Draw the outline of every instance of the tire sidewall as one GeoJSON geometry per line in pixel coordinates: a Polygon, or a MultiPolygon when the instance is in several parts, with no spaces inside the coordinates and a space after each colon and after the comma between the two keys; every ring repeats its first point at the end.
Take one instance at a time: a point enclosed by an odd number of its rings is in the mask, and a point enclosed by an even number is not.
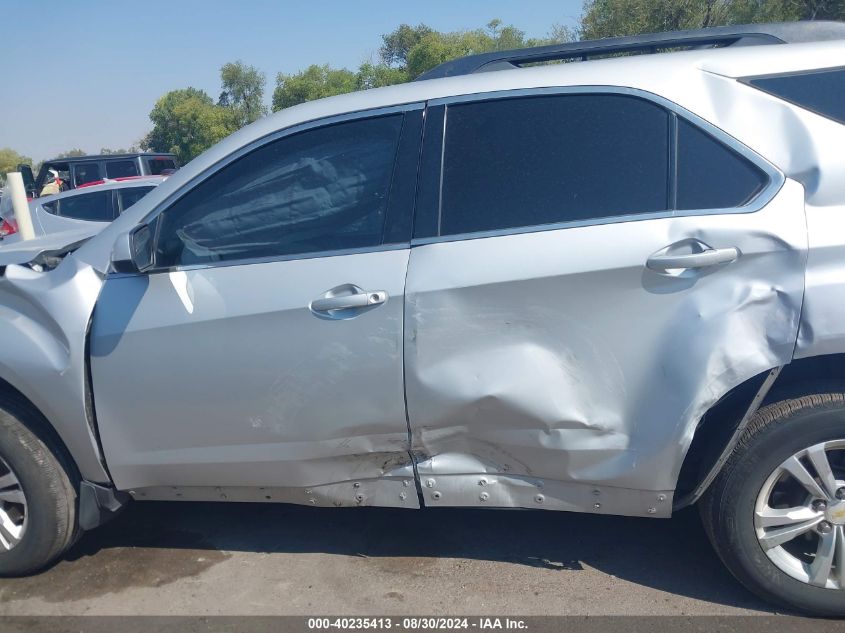
{"type": "Polygon", "coordinates": [[[9,413],[0,410],[0,454],[15,474],[27,501],[26,527],[20,541],[9,551],[0,551],[0,575],[27,573],[38,569],[30,561],[44,560],[46,554],[55,549],[57,543],[67,526],[62,524],[65,517],[71,518],[67,504],[76,500],[64,498],[65,491],[59,478],[66,476],[61,467],[44,444],[9,413]]]}
{"type": "Polygon", "coordinates": [[[832,616],[845,615],[845,591],[815,587],[795,579],[779,569],[768,557],[759,543],[754,524],[754,516],[757,498],[766,480],[787,458],[812,445],[835,439],[845,439],[845,405],[837,402],[793,412],[770,426],[765,433],[755,437],[726,476],[715,510],[720,517],[718,534],[713,535],[723,541],[732,558],[724,561],[741,582],[763,597],[784,603],[797,610],[832,616]]]}

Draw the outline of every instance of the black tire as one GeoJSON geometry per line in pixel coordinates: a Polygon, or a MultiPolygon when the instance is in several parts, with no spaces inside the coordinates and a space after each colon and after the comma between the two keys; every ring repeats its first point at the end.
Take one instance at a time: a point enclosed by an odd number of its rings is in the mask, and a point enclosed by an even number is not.
{"type": "Polygon", "coordinates": [[[719,557],[740,582],[763,599],[799,612],[822,616],[845,616],[845,590],[816,587],[791,577],[776,566],[765,553],[758,540],[754,525],[754,511],[757,498],[767,479],[786,459],[802,450],[819,443],[836,439],[845,439],[845,393],[825,393],[798,397],[770,404],[758,411],[719,475],[698,504],[705,529],[719,557]]]}
{"type": "Polygon", "coordinates": [[[43,418],[27,403],[16,397],[0,397],[0,456],[17,478],[27,501],[25,526],[20,539],[11,549],[0,548],[0,576],[20,576],[38,571],[57,559],[78,538],[77,509],[77,494],[79,479],[58,445],[50,439],[48,433],[34,433],[30,428],[45,428],[43,418]]]}

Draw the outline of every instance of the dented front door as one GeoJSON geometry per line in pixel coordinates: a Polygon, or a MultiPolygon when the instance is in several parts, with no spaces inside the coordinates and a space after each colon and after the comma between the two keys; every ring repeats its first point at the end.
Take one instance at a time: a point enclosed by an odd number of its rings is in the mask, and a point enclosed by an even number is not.
{"type": "MultiPolygon", "coordinates": [[[[408,473],[408,444],[403,395],[401,357],[403,294],[408,248],[378,252],[153,274],[111,276],[106,282],[95,310],[91,338],[91,362],[97,417],[111,475],[119,489],[150,489],[144,496],[158,498],[174,488],[173,498],[196,498],[201,487],[213,492],[206,498],[238,499],[238,488],[268,488],[245,497],[330,505],[357,505],[352,479],[359,483],[408,473]]],[[[402,482],[391,499],[398,505],[402,482]]],[[[379,502],[369,494],[366,504],[379,502]]]]}

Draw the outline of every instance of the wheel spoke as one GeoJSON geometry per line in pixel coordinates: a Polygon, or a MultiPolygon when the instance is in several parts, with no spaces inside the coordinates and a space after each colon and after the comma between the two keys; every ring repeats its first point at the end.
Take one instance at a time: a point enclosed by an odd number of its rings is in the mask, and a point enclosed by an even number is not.
{"type": "Polygon", "coordinates": [[[813,562],[810,566],[809,580],[811,584],[822,587],[826,586],[833,565],[837,539],[838,530],[819,534],[819,541],[816,553],[813,562]]]}
{"type": "Polygon", "coordinates": [[[23,491],[19,488],[11,488],[6,490],[0,490],[0,501],[2,501],[14,503],[25,504],[25,497],[23,491]]]}
{"type": "Polygon", "coordinates": [[[10,487],[14,485],[18,485],[19,483],[15,475],[10,472],[0,477],[0,489],[10,487]]]}
{"type": "Polygon", "coordinates": [[[10,549],[19,541],[22,530],[22,526],[17,526],[3,509],[0,507],[0,542],[6,549],[10,549]]]}
{"type": "Polygon", "coordinates": [[[761,544],[766,551],[783,544],[814,528],[814,526],[822,520],[821,515],[813,519],[785,527],[768,530],[763,536],[759,538],[761,544]]]}
{"type": "Polygon", "coordinates": [[[837,540],[836,545],[836,557],[837,577],[840,590],[841,589],[845,589],[845,527],[841,526],[836,526],[836,536],[837,540]]]}
{"type": "Polygon", "coordinates": [[[814,498],[827,498],[827,494],[821,489],[815,480],[796,456],[792,456],[781,465],[781,468],[786,471],[800,483],[814,498]]]}
{"type": "Polygon", "coordinates": [[[816,511],[811,508],[803,506],[780,509],[781,508],[772,508],[767,505],[764,509],[755,513],[755,527],[762,528],[784,526],[788,526],[797,524],[822,518],[822,513],[816,511]]]}
{"type": "Polygon", "coordinates": [[[828,459],[824,444],[819,444],[812,447],[807,450],[807,455],[810,461],[817,472],[829,499],[833,501],[836,497],[836,491],[838,487],[828,459]]]}

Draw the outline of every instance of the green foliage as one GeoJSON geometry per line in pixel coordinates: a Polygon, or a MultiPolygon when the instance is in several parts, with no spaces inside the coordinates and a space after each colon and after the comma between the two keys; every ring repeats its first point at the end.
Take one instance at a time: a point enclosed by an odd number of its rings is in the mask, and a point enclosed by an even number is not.
{"type": "Polygon", "coordinates": [[[492,20],[485,29],[447,33],[439,32],[424,24],[413,26],[404,24],[382,37],[383,42],[379,52],[379,63],[364,62],[356,72],[346,69],[334,69],[327,65],[313,65],[301,72],[290,75],[280,73],[277,77],[277,84],[273,94],[273,111],[315,99],[365,89],[376,88],[406,82],[441,63],[461,56],[489,51],[525,47],[575,39],[574,30],[556,25],[545,39],[526,39],[524,32],[511,25],[503,25],[500,20],[492,20]]]}
{"type": "Polygon", "coordinates": [[[346,69],[333,69],[326,63],[325,65],[312,65],[303,71],[290,75],[279,73],[276,80],[277,84],[272,97],[272,108],[274,112],[289,107],[312,100],[355,91],[358,87],[358,81],[355,73],[346,69]]]}
{"type": "Polygon", "coordinates": [[[413,27],[403,24],[392,32],[382,36],[383,42],[379,52],[382,64],[386,66],[405,67],[407,64],[408,52],[426,36],[434,32],[431,28],[423,24],[413,27]]]}
{"type": "Polygon", "coordinates": [[[845,0],[660,0],[586,0],[581,25],[583,39],[595,39],[607,37],[745,23],[790,21],[804,19],[845,19],[845,0]]]}
{"type": "Polygon", "coordinates": [[[0,185],[5,184],[5,177],[6,173],[16,171],[19,164],[32,164],[32,159],[26,156],[20,154],[16,151],[10,148],[0,148],[0,185]]]}
{"type": "Polygon", "coordinates": [[[103,155],[120,154],[126,154],[135,153],[139,152],[139,148],[133,145],[126,149],[121,148],[119,149],[101,148],[99,154],[103,155]]]}
{"type": "Polygon", "coordinates": [[[222,91],[217,104],[229,110],[233,126],[238,129],[253,122],[267,113],[267,109],[264,103],[264,92],[266,84],[266,75],[253,66],[248,66],[240,61],[225,64],[220,71],[221,77],[222,91]]]}
{"type": "Polygon", "coordinates": [[[154,129],[140,142],[143,148],[150,151],[175,153],[180,163],[184,164],[235,130],[229,109],[214,104],[209,95],[203,91],[193,88],[170,91],[158,100],[150,114],[154,129]]]}
{"type": "Polygon", "coordinates": [[[387,86],[407,82],[408,78],[407,71],[403,68],[395,68],[382,63],[380,64],[373,64],[369,62],[365,62],[360,66],[356,76],[356,89],[362,90],[387,86]]]}
{"type": "Polygon", "coordinates": [[[89,153],[79,148],[75,148],[68,151],[60,153],[55,157],[56,159],[77,157],[89,155],[87,154],[89,153]]]}

